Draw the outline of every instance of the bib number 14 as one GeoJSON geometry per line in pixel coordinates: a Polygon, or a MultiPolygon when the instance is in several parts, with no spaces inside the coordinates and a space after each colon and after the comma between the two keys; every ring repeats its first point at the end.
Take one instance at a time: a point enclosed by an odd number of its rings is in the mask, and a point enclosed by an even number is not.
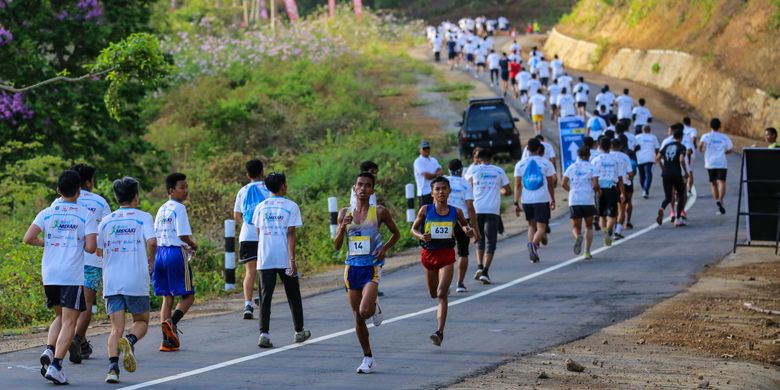
{"type": "Polygon", "coordinates": [[[353,237],[349,237],[348,244],[349,249],[348,254],[354,256],[370,255],[370,237],[366,236],[355,236],[353,237]]]}

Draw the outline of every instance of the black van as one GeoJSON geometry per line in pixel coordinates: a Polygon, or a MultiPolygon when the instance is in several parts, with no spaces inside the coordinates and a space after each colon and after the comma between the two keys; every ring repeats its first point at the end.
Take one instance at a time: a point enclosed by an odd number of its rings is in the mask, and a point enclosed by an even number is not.
{"type": "Polygon", "coordinates": [[[488,98],[484,99],[471,99],[468,106],[464,111],[462,121],[457,123],[460,128],[459,137],[460,153],[468,160],[474,148],[479,147],[488,149],[494,153],[508,152],[513,159],[519,159],[522,155],[522,146],[520,141],[519,132],[515,126],[517,118],[513,118],[509,108],[502,98],[488,98]]]}

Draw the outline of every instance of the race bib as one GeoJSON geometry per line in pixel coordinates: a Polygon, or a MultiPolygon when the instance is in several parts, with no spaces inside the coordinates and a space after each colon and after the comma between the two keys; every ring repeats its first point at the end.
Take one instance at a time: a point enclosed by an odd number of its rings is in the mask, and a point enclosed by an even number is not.
{"type": "Polygon", "coordinates": [[[453,232],[453,222],[431,222],[431,239],[448,239],[452,238],[453,232]]]}
{"type": "Polygon", "coordinates": [[[361,256],[370,254],[370,249],[371,245],[369,236],[353,236],[348,238],[348,248],[349,246],[348,254],[352,256],[361,256]]]}

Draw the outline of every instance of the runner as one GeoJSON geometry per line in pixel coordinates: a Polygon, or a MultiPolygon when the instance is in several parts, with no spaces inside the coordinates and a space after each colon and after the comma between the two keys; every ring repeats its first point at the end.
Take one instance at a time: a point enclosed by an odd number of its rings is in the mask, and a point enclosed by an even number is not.
{"type": "Polygon", "coordinates": [[[552,69],[552,79],[556,79],[564,75],[564,68],[563,63],[559,58],[557,54],[555,54],[553,59],[550,64],[552,69]]]}
{"type": "Polygon", "coordinates": [[[62,201],[39,212],[22,239],[26,245],[43,247],[42,267],[42,280],[46,297],[46,306],[53,309],[55,317],[48,329],[47,344],[40,358],[42,376],[56,384],[67,384],[68,380],[63,370],[62,363],[74,336],[79,313],[85,310],[86,305],[83,293],[84,278],[84,253],[95,253],[97,229],[94,213],[77,203],[80,193],[80,176],[75,170],[66,170],[59,175],[57,183],[57,191],[62,201]],[[42,232],[45,239],[39,238],[42,232]]]}
{"type": "MultiPolygon", "coordinates": [[[[69,348],[69,360],[73,363],[79,364],[84,359],[88,359],[94,350],[85,336],[91,320],[93,307],[102,279],[102,260],[93,253],[84,253],[84,296],[86,304],[85,310],[80,313],[76,326],[76,332],[69,348]]],[[[70,168],[80,175],[81,188],[77,203],[91,211],[95,216],[95,222],[98,226],[102,219],[111,212],[110,207],[104,198],[92,192],[94,185],[95,168],[85,164],[76,164],[70,168]]],[[[56,198],[52,206],[62,202],[62,198],[56,198]]]]}
{"type": "Polygon", "coordinates": [[[243,319],[249,320],[253,319],[253,304],[252,300],[257,272],[258,237],[257,232],[257,227],[252,224],[252,217],[256,208],[261,202],[270,197],[270,193],[263,182],[263,163],[257,159],[252,159],[245,164],[246,173],[250,183],[241,188],[237,194],[233,210],[234,221],[241,226],[239,237],[239,263],[245,265],[245,274],[243,284],[244,304],[243,319]]]}
{"type": "Polygon", "coordinates": [[[538,90],[533,93],[528,102],[531,113],[534,131],[537,135],[541,134],[542,128],[542,124],[546,108],[547,100],[538,90]]]}
{"type": "MultiPolygon", "coordinates": [[[[665,196],[657,215],[656,221],[660,226],[663,221],[663,215],[666,207],[672,202],[673,190],[676,191],[677,202],[676,203],[676,215],[680,216],[685,206],[685,186],[684,177],[687,173],[685,161],[686,149],[681,142],[684,134],[683,125],[680,123],[676,123],[671,126],[673,134],[674,141],[663,146],[657,156],[657,160],[662,169],[662,178],[665,196]]],[[[680,217],[674,222],[675,227],[684,226],[686,225],[680,217]]]]}
{"type": "Polygon", "coordinates": [[[486,47],[481,44],[478,44],[475,53],[476,62],[477,66],[477,72],[475,76],[477,78],[484,77],[488,53],[486,47]]]}
{"type": "MultiPolygon", "coordinates": [[[[372,161],[368,160],[360,163],[360,172],[367,172],[373,175],[376,181],[378,173],[378,165],[372,161]]],[[[350,206],[353,208],[357,205],[357,197],[353,187],[351,190],[350,201],[350,206]]],[[[369,204],[374,207],[377,203],[376,197],[376,193],[372,193],[369,199],[369,204]]],[[[378,265],[379,276],[381,277],[384,264],[384,258],[378,265]]],[[[377,295],[380,297],[384,296],[384,292],[378,289],[377,295]]]]}
{"type": "Polygon", "coordinates": [[[357,203],[355,208],[344,208],[339,212],[338,227],[334,240],[334,249],[340,250],[346,238],[347,250],[345,275],[345,284],[354,318],[356,334],[364,355],[363,360],[356,373],[370,373],[376,366],[370,345],[368,329],[365,324],[366,319],[371,318],[375,327],[381,325],[384,316],[377,300],[377,291],[380,280],[377,263],[385,258],[387,251],[400,239],[400,233],[388,209],[380,205],[370,206],[368,200],[374,190],[375,178],[369,173],[361,173],[357,176],[354,188],[357,195],[357,203]],[[387,227],[393,235],[387,244],[383,245],[379,229],[383,224],[387,227]]]}
{"type": "Polygon", "coordinates": [[[437,317],[438,329],[429,337],[435,346],[440,346],[444,338],[444,329],[447,317],[449,288],[453,275],[453,265],[455,261],[456,230],[460,230],[468,237],[474,237],[474,233],[465,218],[461,209],[447,204],[450,191],[449,181],[443,177],[437,177],[432,182],[432,191],[434,199],[434,204],[421,207],[411,229],[412,235],[422,242],[421,259],[424,268],[429,293],[432,299],[438,299],[437,317]]]}
{"type": "Polygon", "coordinates": [[[646,102],[644,98],[641,98],[638,100],[639,106],[633,108],[631,117],[632,116],[634,127],[634,133],[637,135],[641,134],[644,126],[646,126],[652,123],[652,115],[649,109],[645,107],[646,102]]]}
{"type": "Polygon", "coordinates": [[[594,110],[592,116],[590,116],[586,125],[586,135],[594,139],[598,139],[602,135],[603,131],[607,128],[607,124],[605,120],[600,116],[598,110],[594,110]]]}
{"type": "Polygon", "coordinates": [[[487,58],[488,66],[490,70],[491,87],[498,86],[499,78],[499,74],[501,67],[499,63],[501,58],[495,51],[491,49],[490,53],[487,58]]]}
{"type": "Polygon", "coordinates": [[[440,34],[436,34],[431,43],[432,49],[434,53],[434,61],[438,63],[439,62],[440,62],[441,55],[440,55],[442,44],[442,38],[440,34]]]}
{"type": "Polygon", "coordinates": [[[656,156],[660,148],[660,145],[657,137],[651,133],[651,129],[649,125],[644,125],[642,134],[636,136],[636,153],[641,186],[643,191],[641,196],[645,199],[648,199],[653,177],[652,170],[654,164],[656,160],[656,156]]]}
{"type": "Polygon", "coordinates": [[[633,229],[633,225],[631,222],[633,211],[634,178],[638,170],[638,165],[636,153],[628,145],[630,144],[626,137],[627,132],[619,134],[617,139],[620,143],[620,151],[629,158],[628,164],[629,172],[628,176],[624,176],[625,199],[624,206],[624,219],[620,219],[619,222],[626,229],[633,229]],[[626,182],[626,178],[628,178],[628,182],[626,182]]]}
{"type": "MultiPolygon", "coordinates": [[[[473,228],[477,226],[477,218],[473,203],[473,191],[468,181],[462,177],[463,171],[463,163],[458,159],[453,159],[448,163],[449,176],[445,176],[450,184],[451,190],[448,200],[448,204],[458,208],[463,212],[464,216],[470,223],[469,225],[473,228]]],[[[458,270],[457,287],[456,292],[460,293],[467,292],[465,284],[465,276],[468,270],[469,242],[469,237],[464,234],[459,234],[463,231],[455,229],[455,237],[457,246],[458,264],[458,270]]],[[[475,243],[479,241],[478,233],[474,230],[475,234],[474,239],[475,243]]]]}
{"type": "Polygon", "coordinates": [[[111,332],[107,341],[109,367],[105,382],[110,383],[119,383],[119,356],[123,355],[123,367],[129,372],[135,372],[137,364],[134,352],[134,345],[147,334],[150,312],[150,273],[152,269],[157,245],[153,218],[150,214],[138,209],[139,199],[139,184],[134,178],[124,177],[113,182],[113,191],[120,208],[103,219],[98,229],[97,254],[103,258],[104,269],[103,276],[104,288],[103,292],[106,305],[106,310],[111,322],[111,332]],[[125,336],[125,313],[132,314],[132,323],[129,331],[125,336]]]}
{"type": "Polygon", "coordinates": [[[592,159],[591,164],[596,168],[598,177],[599,191],[598,210],[601,230],[603,231],[604,235],[603,239],[606,246],[611,246],[613,230],[616,224],[616,219],[618,212],[618,203],[624,201],[625,197],[622,176],[625,169],[621,170],[622,163],[615,156],[610,153],[611,141],[608,137],[601,137],[599,141],[600,153],[592,159]]]}
{"type": "MultiPolygon", "coordinates": [[[[683,118],[684,132],[683,138],[684,140],[683,144],[686,146],[687,150],[686,160],[688,173],[687,180],[687,192],[689,197],[692,196],[692,189],[694,185],[693,165],[695,160],[698,143],[698,133],[696,129],[691,126],[691,119],[687,116],[683,118]]],[[[686,217],[684,210],[683,212],[683,217],[686,217]]]]}
{"type": "Polygon", "coordinates": [[[420,206],[432,203],[430,183],[432,179],[443,174],[442,168],[436,158],[430,156],[430,143],[426,140],[422,140],[419,146],[420,154],[414,162],[414,172],[420,206]]]}
{"type": "Polygon", "coordinates": [[[536,65],[536,72],[543,87],[547,87],[550,75],[550,64],[546,61],[544,56],[540,56],[538,61],[536,65]]]}
{"type": "Polygon", "coordinates": [[[546,231],[551,215],[551,210],[555,210],[555,200],[554,191],[556,170],[549,160],[542,157],[544,151],[541,142],[535,138],[528,140],[529,157],[518,162],[515,167],[514,174],[515,179],[514,204],[515,214],[518,218],[521,212],[525,213],[528,224],[528,241],[527,245],[531,262],[536,263],[540,261],[538,251],[539,247],[546,238],[546,231]],[[522,201],[522,210],[519,202],[522,201]]]}
{"type": "Polygon", "coordinates": [[[617,107],[617,114],[618,120],[631,120],[634,103],[632,99],[629,94],[629,89],[624,89],[623,94],[615,99],[615,103],[617,107]]]}
{"type": "Polygon", "coordinates": [[[560,117],[565,117],[572,116],[576,115],[577,111],[576,110],[574,98],[568,93],[569,89],[562,87],[561,92],[557,99],[558,107],[560,113],[560,117]]]}
{"type": "Polygon", "coordinates": [[[615,96],[610,91],[608,85],[605,85],[595,99],[597,105],[606,107],[607,113],[611,114],[613,111],[613,107],[615,100],[615,96]]]}
{"type": "Polygon", "coordinates": [[[304,320],[296,257],[296,237],[297,229],[303,225],[299,205],[285,197],[288,191],[286,176],[282,173],[275,173],[268,174],[265,180],[265,185],[272,195],[256,207],[251,220],[257,231],[259,239],[257,257],[257,269],[260,274],[260,336],[258,342],[259,348],[273,348],[269,332],[272,300],[278,276],[283,284],[288,304],[293,318],[294,328],[293,343],[302,343],[312,335],[309,330],[304,329],[304,320]]]}
{"type": "Polygon", "coordinates": [[[477,217],[478,234],[480,238],[477,251],[478,267],[474,278],[485,284],[490,284],[489,271],[495,253],[500,216],[500,195],[508,196],[512,194],[508,177],[503,169],[491,164],[492,154],[487,150],[480,150],[477,154],[478,163],[471,168],[469,180],[474,192],[474,207],[477,217]]]}
{"type": "Polygon", "coordinates": [[[585,243],[584,259],[593,259],[590,251],[593,239],[593,221],[596,214],[595,199],[599,189],[597,172],[595,167],[589,162],[590,156],[590,149],[586,144],[578,148],[578,158],[576,162],[568,167],[563,175],[562,186],[569,194],[569,208],[572,227],[572,233],[575,239],[573,250],[575,255],[579,255],[582,251],[583,240],[585,243]],[[585,229],[585,235],[582,234],[583,224],[585,229]]]}
{"type": "Polygon", "coordinates": [[[587,111],[587,105],[589,93],[589,85],[585,82],[583,77],[579,77],[578,80],[579,82],[574,86],[575,98],[577,106],[577,114],[585,118],[587,111]]]}
{"type": "Polygon", "coordinates": [[[553,122],[556,122],[559,115],[558,104],[557,106],[557,101],[562,91],[561,85],[558,85],[557,79],[553,79],[552,84],[547,88],[550,101],[551,113],[551,118],[553,122]]]}
{"type": "MultiPolygon", "coordinates": [[[[543,135],[539,134],[534,137],[541,142],[543,148],[543,152],[542,156],[549,161],[555,167],[557,166],[556,161],[557,161],[557,157],[555,152],[555,148],[550,144],[546,142],[543,135]]],[[[522,153],[521,160],[526,159],[529,155],[527,144],[522,153]]]]}
{"type": "Polygon", "coordinates": [[[765,129],[765,131],[764,138],[768,145],[767,148],[772,149],[774,149],[780,147],[777,142],[777,131],[774,127],[769,127],[765,129]]]}
{"type": "Polygon", "coordinates": [[[189,259],[199,246],[192,240],[192,233],[186,209],[182,202],[188,198],[188,186],[185,175],[181,173],[172,173],[165,180],[169,200],[160,207],[157,213],[154,225],[158,246],[156,252],[152,277],[154,295],[163,297],[160,313],[161,329],[163,336],[160,351],[165,352],[179,351],[180,345],[178,324],[194,302],[195,296],[192,271],[189,259]],[[172,314],[175,297],[181,298],[172,314]]]}
{"type": "Polygon", "coordinates": [[[500,57],[499,64],[501,80],[502,84],[503,95],[505,98],[508,92],[510,75],[509,70],[509,64],[510,66],[509,60],[505,52],[502,52],[501,59],[500,57]]]}
{"type": "Polygon", "coordinates": [[[573,91],[572,86],[573,79],[568,73],[564,71],[563,75],[559,77],[558,78],[558,83],[562,88],[566,88],[568,92],[569,91],[573,91]]]}
{"type": "Polygon", "coordinates": [[[531,79],[531,73],[523,67],[517,74],[513,80],[516,80],[513,84],[516,90],[515,97],[518,98],[518,90],[519,92],[519,97],[521,106],[525,106],[530,96],[535,93],[534,91],[529,89],[529,83],[531,79]]]}
{"type": "Polygon", "coordinates": [[[447,42],[448,58],[448,62],[451,72],[458,64],[458,48],[457,39],[455,34],[449,34],[447,42]]]}
{"type": "Polygon", "coordinates": [[[700,152],[704,153],[705,163],[705,167],[708,171],[708,174],[711,187],[711,191],[717,207],[716,215],[723,215],[726,211],[723,205],[723,200],[725,196],[726,186],[726,180],[728,164],[726,154],[733,152],[733,144],[729,137],[721,132],[721,121],[717,118],[713,118],[710,122],[711,131],[703,135],[699,143],[699,148],[700,152]]]}
{"type": "MultiPolygon", "coordinates": [[[[525,69],[523,68],[515,57],[510,57],[509,68],[509,77],[512,88],[513,94],[516,99],[520,98],[521,96],[517,78],[519,73],[525,69]]],[[[521,104],[523,104],[522,101],[521,99],[521,104]]]]}
{"type": "MultiPolygon", "coordinates": [[[[542,86],[535,73],[531,72],[531,78],[528,80],[527,87],[530,95],[534,92],[532,91],[537,91],[537,93],[541,93],[542,91],[542,86]]],[[[521,103],[523,103],[522,101],[521,99],[521,103]]]]}

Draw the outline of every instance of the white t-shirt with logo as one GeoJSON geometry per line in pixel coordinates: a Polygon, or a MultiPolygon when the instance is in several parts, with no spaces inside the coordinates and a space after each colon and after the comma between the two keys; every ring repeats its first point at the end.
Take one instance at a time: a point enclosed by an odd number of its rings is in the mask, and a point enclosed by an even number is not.
{"type": "Polygon", "coordinates": [[[617,184],[618,180],[621,175],[620,167],[622,164],[610,153],[605,153],[601,150],[600,153],[591,160],[591,164],[596,168],[599,179],[599,184],[601,188],[610,187],[617,184]]]}
{"type": "Polygon", "coordinates": [[[547,61],[543,60],[542,60],[537,63],[536,68],[538,74],[540,78],[549,78],[550,76],[550,65],[547,61]]]}
{"type": "Polygon", "coordinates": [[[628,95],[624,94],[616,98],[615,102],[617,105],[617,113],[618,119],[630,119],[631,117],[633,106],[633,99],[628,95]]]}
{"type": "Polygon", "coordinates": [[[543,115],[545,112],[545,108],[546,98],[542,95],[538,93],[531,95],[529,102],[531,107],[531,111],[532,115],[543,115]]]}
{"type": "Polygon", "coordinates": [[[571,91],[572,89],[571,88],[573,80],[571,76],[565,75],[558,77],[558,84],[562,87],[567,89],[567,91],[571,91]]]}
{"type": "Polygon", "coordinates": [[[585,83],[579,83],[574,86],[575,98],[577,102],[588,102],[589,86],[585,83]]]}
{"type": "Polygon", "coordinates": [[[550,99],[550,104],[554,104],[557,105],[557,100],[558,96],[560,96],[562,88],[562,87],[554,83],[548,86],[548,91],[550,99]]]}
{"type": "Polygon", "coordinates": [[[634,125],[641,125],[643,126],[648,124],[649,120],[652,116],[650,111],[644,106],[638,106],[633,108],[633,112],[632,113],[635,117],[634,121],[634,125]]]}
{"type": "Polygon", "coordinates": [[[612,112],[612,106],[614,102],[614,95],[609,92],[602,92],[597,95],[595,99],[598,107],[604,106],[608,112],[612,112]]]}
{"type": "MultiPolygon", "coordinates": [[[[243,206],[248,191],[251,186],[257,186],[265,200],[271,196],[271,194],[266,187],[263,181],[254,181],[244,186],[238,191],[234,205],[234,212],[243,214],[243,206]]],[[[251,223],[251,221],[243,221],[240,231],[239,238],[239,242],[258,241],[257,230],[251,223]]]]}
{"type": "Polygon", "coordinates": [[[448,200],[448,205],[459,208],[463,213],[465,218],[469,218],[469,214],[466,200],[474,200],[472,187],[468,181],[462,177],[454,176],[445,176],[450,182],[451,191],[448,200]]]}
{"type": "Polygon", "coordinates": [[[42,261],[42,279],[44,285],[79,286],[84,284],[84,247],[86,235],[97,234],[97,225],[94,214],[88,209],[76,203],[62,201],[39,212],[33,222],[43,233],[44,247],[42,261]]]}
{"type": "Polygon", "coordinates": [[[576,162],[568,167],[564,173],[564,176],[569,178],[569,185],[570,189],[568,198],[569,206],[595,206],[595,192],[593,188],[593,178],[598,177],[597,170],[590,162],[581,160],[578,158],[576,162]]]}
{"type": "Polygon", "coordinates": [[[567,93],[568,94],[563,94],[559,95],[557,102],[559,109],[560,115],[563,117],[576,115],[576,111],[575,104],[574,100],[571,95],[567,93]]]}
{"type": "Polygon", "coordinates": [[[587,123],[586,127],[589,129],[589,136],[596,140],[600,137],[603,132],[607,129],[607,125],[606,121],[602,118],[594,115],[595,116],[591,116],[587,123]],[[600,129],[595,129],[594,127],[596,122],[600,123],[600,129]]]}
{"type": "Polygon", "coordinates": [[[436,172],[441,166],[435,157],[430,156],[426,158],[421,155],[414,161],[414,172],[417,189],[417,196],[423,196],[431,193],[431,183],[432,179],[427,179],[423,176],[423,172],[432,174],[436,172]]]}
{"type": "Polygon", "coordinates": [[[728,165],[726,155],[727,150],[733,149],[733,144],[729,137],[720,132],[712,131],[705,134],[701,137],[700,143],[705,145],[705,169],[727,169],[728,165]]]}
{"type": "MultiPolygon", "coordinates": [[[[515,78],[518,84],[518,88],[521,90],[528,90],[528,82],[530,81],[531,77],[531,75],[529,71],[523,70],[516,75],[515,78]]],[[[531,92],[532,94],[532,91],[528,91],[531,92]]]]}
{"type": "MultiPolygon", "coordinates": [[[[103,218],[111,213],[110,207],[106,200],[101,196],[84,189],[81,189],[77,203],[91,211],[95,217],[96,224],[99,224],[103,218]]],[[[84,252],[84,265],[102,268],[102,260],[97,255],[84,252]]],[[[52,202],[52,206],[62,202],[62,198],[57,198],[52,202]]]]}
{"type": "Polygon", "coordinates": [[[631,180],[627,177],[632,171],[632,166],[630,157],[626,154],[622,152],[618,151],[610,151],[610,154],[614,156],[619,163],[618,167],[618,171],[625,185],[631,185],[631,180]]]}
{"type": "Polygon", "coordinates": [[[551,61],[551,65],[554,77],[558,77],[562,75],[564,71],[563,64],[563,62],[559,59],[554,59],[551,61]]]}
{"type": "Polygon", "coordinates": [[[157,239],[158,246],[183,246],[186,244],[179,238],[182,236],[191,236],[192,233],[187,214],[186,207],[181,203],[170,199],[159,208],[155,218],[154,228],[157,239]]]}
{"type": "Polygon", "coordinates": [[[547,184],[549,176],[553,176],[557,173],[551,162],[543,157],[534,155],[520,161],[515,165],[514,174],[516,180],[522,180],[531,161],[535,161],[541,170],[544,180],[544,184],[536,190],[531,190],[524,187],[522,188],[521,199],[521,204],[549,203],[551,200],[547,184]]]}
{"type": "Polygon", "coordinates": [[[637,161],[638,164],[653,163],[655,162],[657,151],[661,148],[657,136],[649,133],[643,133],[636,136],[636,142],[640,149],[636,151],[637,161]]]}
{"type": "Polygon", "coordinates": [[[119,294],[133,296],[149,296],[150,277],[148,269],[148,260],[146,250],[147,241],[156,237],[154,229],[154,221],[151,214],[132,208],[120,208],[103,219],[99,227],[97,247],[103,249],[103,297],[119,294]]]}
{"type": "Polygon", "coordinates": [[[532,78],[528,81],[527,85],[529,94],[532,94],[536,92],[540,92],[542,87],[541,82],[537,79],[532,78]]]}
{"type": "Polygon", "coordinates": [[[287,233],[289,227],[302,227],[302,220],[299,206],[294,202],[283,197],[274,196],[262,202],[256,209],[252,221],[257,228],[259,236],[257,269],[284,269],[289,268],[289,259],[287,233]]]}
{"type": "Polygon", "coordinates": [[[484,164],[473,165],[470,172],[471,178],[470,177],[474,198],[474,205],[476,213],[481,214],[500,214],[500,192],[501,188],[509,184],[509,179],[503,169],[494,165],[484,164]]]}

